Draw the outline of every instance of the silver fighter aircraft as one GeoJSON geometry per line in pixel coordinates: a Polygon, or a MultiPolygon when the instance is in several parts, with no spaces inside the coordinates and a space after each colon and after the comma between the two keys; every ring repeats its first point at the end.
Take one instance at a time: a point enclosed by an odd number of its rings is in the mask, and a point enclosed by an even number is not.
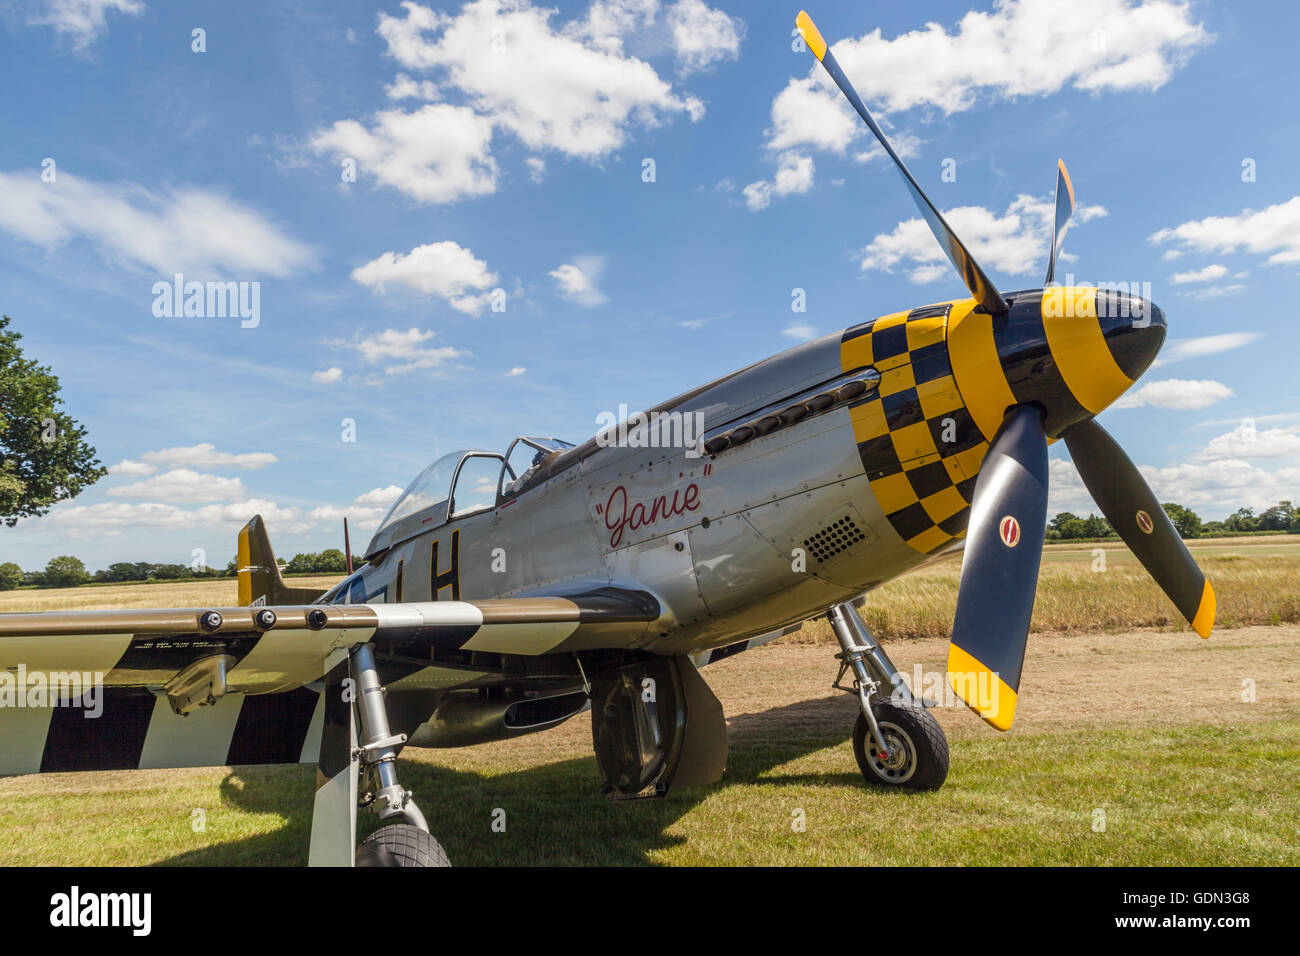
{"type": "Polygon", "coordinates": [[[579,446],[548,437],[520,436],[504,451],[464,450],[441,457],[409,484],[365,549],[366,564],[325,593],[286,586],[259,517],[238,534],[239,607],[0,615],[0,667],[52,688],[71,672],[101,675],[103,716],[87,721],[77,708],[5,709],[0,715],[0,773],[302,762],[318,765],[309,862],[326,865],[434,865],[448,862],[410,792],[399,783],[396,757],[403,747],[455,747],[548,729],[589,708],[603,789],[616,798],[644,797],[721,778],[728,748],[725,715],[698,670],[824,614],[840,644],[838,686],[861,702],[853,739],[858,765],[869,784],[937,789],[947,776],[949,748],[938,724],[911,692],[856,610],[875,587],[928,561],[965,547],[947,670],[957,694],[995,728],[1012,725],[1047,516],[1047,443],[1062,437],[1100,509],[1199,634],[1210,635],[1215,595],[1137,469],[1094,419],[1149,367],[1165,337],[1165,316],[1151,301],[1109,290],[1054,285],[1054,266],[1075,198],[1063,163],[1058,165],[1056,224],[1044,288],[1002,294],[991,282],[896,155],[806,13],[796,20],[802,37],[895,163],[917,206],[970,292],[971,297],[895,312],[790,349],[617,423],[579,446]],[[356,847],[357,806],[375,811],[383,825],[356,847]]]}

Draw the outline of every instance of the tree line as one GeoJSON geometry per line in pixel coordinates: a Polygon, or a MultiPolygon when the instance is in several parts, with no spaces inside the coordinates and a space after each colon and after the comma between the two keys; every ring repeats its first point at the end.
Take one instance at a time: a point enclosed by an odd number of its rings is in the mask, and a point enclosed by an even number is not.
{"type": "MultiPolygon", "coordinates": [[[[1165,503],[1161,506],[1182,538],[1187,539],[1209,536],[1271,532],[1300,533],[1300,510],[1286,499],[1258,514],[1250,507],[1241,508],[1221,521],[1205,522],[1191,509],[1175,503],[1165,503]]],[[[1046,540],[1074,540],[1118,537],[1112,526],[1104,517],[1091,514],[1084,518],[1069,512],[1060,512],[1050,519],[1045,534],[1046,540]]]]}
{"type": "MultiPolygon", "coordinates": [[[[236,558],[232,558],[223,569],[174,563],[118,562],[92,573],[78,557],[68,555],[51,558],[43,570],[25,571],[13,562],[0,563],[0,590],[9,590],[23,586],[50,587],[70,587],[91,583],[123,583],[217,579],[235,577],[238,567],[236,558]]],[[[340,549],[333,548],[317,553],[299,553],[287,562],[279,558],[281,572],[287,574],[342,574],[346,572],[346,557],[340,549]]],[[[354,569],[364,564],[364,560],[353,555],[354,569]]]]}

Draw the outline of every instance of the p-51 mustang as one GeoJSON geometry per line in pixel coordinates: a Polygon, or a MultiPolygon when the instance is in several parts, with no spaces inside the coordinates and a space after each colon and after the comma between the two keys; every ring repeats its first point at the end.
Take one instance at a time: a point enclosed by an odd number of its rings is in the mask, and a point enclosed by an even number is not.
{"type": "Polygon", "coordinates": [[[451,748],[552,728],[590,706],[594,748],[605,791],[616,797],[646,797],[721,778],[728,744],[723,710],[697,669],[825,613],[840,645],[840,679],[848,672],[861,707],[852,739],[860,770],[875,785],[939,788],[949,768],[946,739],[856,613],[865,593],[914,567],[965,547],[947,668],[956,693],[996,729],[1013,723],[1047,516],[1048,442],[1062,437],[1098,506],[1183,615],[1206,638],[1214,622],[1215,595],[1137,469],[1094,419],[1151,364],[1166,334],[1162,310],[1137,296],[1053,284],[1055,263],[1075,199],[1064,163],[1058,165],[1055,226],[1044,288],[1000,294],[892,149],[805,12],[796,22],[808,46],[894,161],[921,213],[968,288],[971,297],[896,312],[785,351],[635,416],[624,442],[606,432],[578,446],[548,438],[520,437],[505,452],[463,451],[444,456],[417,477],[388,513],[364,552],[368,564],[325,593],[285,586],[259,517],[239,532],[237,608],[0,615],[0,666],[34,681],[73,671],[103,674],[103,714],[88,721],[77,708],[3,709],[0,773],[306,762],[318,765],[310,855],[312,864],[427,865],[447,862],[413,797],[398,781],[396,757],[403,746],[451,748]],[[700,442],[675,449],[644,438],[662,416],[704,422],[700,442]],[[356,808],[373,809],[383,824],[356,848],[356,808]]]}

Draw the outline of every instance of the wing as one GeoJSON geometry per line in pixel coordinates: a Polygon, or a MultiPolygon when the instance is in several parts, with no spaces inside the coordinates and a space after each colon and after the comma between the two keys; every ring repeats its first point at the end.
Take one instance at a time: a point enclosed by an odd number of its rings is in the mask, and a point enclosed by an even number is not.
{"type": "Polygon", "coordinates": [[[643,638],[660,613],[659,602],[645,592],[607,588],[572,596],[368,605],[318,605],[0,614],[0,773],[316,761],[323,715],[320,694],[322,676],[354,645],[369,642],[380,658],[400,662],[393,681],[410,688],[445,689],[469,682],[482,668],[434,666],[435,659],[473,661],[474,654],[539,655],[598,647],[629,647],[643,638]]]}

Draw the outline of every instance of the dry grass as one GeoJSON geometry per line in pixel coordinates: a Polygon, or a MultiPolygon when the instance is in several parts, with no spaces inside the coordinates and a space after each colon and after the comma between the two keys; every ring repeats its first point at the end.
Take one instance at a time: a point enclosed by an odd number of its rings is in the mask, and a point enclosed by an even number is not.
{"type": "MultiPolygon", "coordinates": [[[[70,588],[22,590],[0,592],[0,613],[53,611],[91,609],[130,609],[160,607],[223,607],[237,605],[237,582],[231,579],[140,584],[102,585],[70,588]]],[[[296,576],[287,582],[292,587],[329,588],[342,579],[338,575],[296,576]]]]}
{"type": "MultiPolygon", "coordinates": [[[[1189,625],[1122,544],[1084,546],[1049,546],[1041,568],[1032,626],[1034,632],[1074,633],[1091,632],[1110,633],[1144,628],[1191,632],[1189,625]],[[1105,549],[1105,571],[1093,570],[1096,560],[1092,548],[1105,549]]],[[[1191,547],[1194,555],[1214,587],[1218,604],[1217,628],[1300,623],[1300,542],[1278,543],[1278,538],[1264,539],[1217,539],[1191,547]]],[[[960,576],[960,559],[953,557],[919,569],[890,582],[870,594],[862,613],[874,633],[882,640],[945,638],[950,634],[960,576]]],[[[807,623],[800,632],[782,639],[788,642],[834,643],[827,623],[819,619],[807,623]]]]}

